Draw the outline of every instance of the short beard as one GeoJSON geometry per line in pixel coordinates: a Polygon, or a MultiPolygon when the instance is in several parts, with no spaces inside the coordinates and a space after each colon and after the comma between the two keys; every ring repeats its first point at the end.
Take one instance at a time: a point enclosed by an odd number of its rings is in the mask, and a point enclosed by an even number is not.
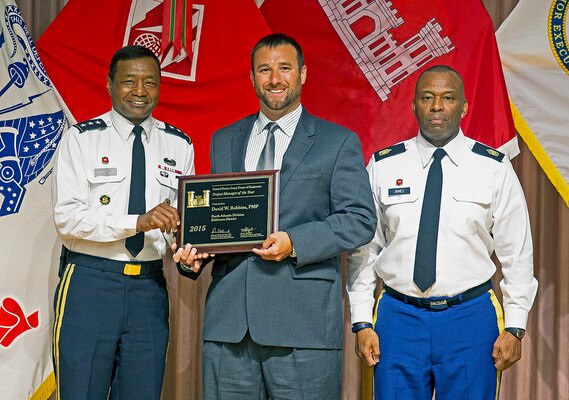
{"type": "MultiPolygon", "coordinates": [[[[268,108],[275,111],[279,111],[287,108],[299,99],[301,94],[301,89],[302,85],[300,79],[296,83],[296,88],[294,91],[290,91],[287,95],[282,101],[278,101],[270,100],[269,96],[266,93],[262,88],[255,87],[256,92],[258,99],[264,103],[268,108]]],[[[291,90],[290,86],[288,89],[291,90]]]]}

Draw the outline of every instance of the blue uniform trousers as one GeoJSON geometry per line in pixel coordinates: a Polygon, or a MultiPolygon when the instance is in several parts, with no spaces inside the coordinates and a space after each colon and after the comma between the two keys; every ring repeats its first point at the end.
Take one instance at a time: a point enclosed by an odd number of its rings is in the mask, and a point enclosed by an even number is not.
{"type": "Polygon", "coordinates": [[[499,389],[500,374],[496,371],[492,357],[493,345],[503,324],[503,312],[492,290],[461,304],[437,311],[418,307],[393,298],[384,292],[377,304],[375,330],[380,340],[380,358],[374,373],[374,391],[376,400],[431,400],[434,392],[437,400],[496,400],[499,389]]]}
{"type": "Polygon", "coordinates": [[[106,400],[113,380],[114,399],[160,400],[168,339],[169,306],[165,279],[161,269],[133,276],[103,270],[86,265],[68,263],[64,269],[55,294],[55,316],[53,352],[58,398],[62,400],[106,400]]]}

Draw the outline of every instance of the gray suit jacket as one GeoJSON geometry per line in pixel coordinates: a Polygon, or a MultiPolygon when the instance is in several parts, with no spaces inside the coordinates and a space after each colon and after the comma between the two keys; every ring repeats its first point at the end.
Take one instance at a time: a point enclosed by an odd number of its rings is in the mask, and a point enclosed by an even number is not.
{"type": "MultiPolygon", "coordinates": [[[[203,340],[238,343],[249,329],[252,340],[261,345],[324,349],[341,349],[343,333],[342,280],[340,254],[344,251],[354,249],[372,240],[376,225],[376,219],[371,191],[359,140],[356,135],[342,127],[312,116],[304,110],[292,140],[284,156],[280,176],[280,196],[279,229],[288,233],[295,247],[297,258],[296,263],[288,257],[280,262],[266,261],[252,253],[221,254],[216,256],[211,272],[213,279],[206,299],[203,340]]],[[[244,172],[245,151],[257,115],[252,115],[214,133],[211,145],[211,173],[244,172]]],[[[198,276],[180,271],[183,275],[194,278],[198,276]]]]}

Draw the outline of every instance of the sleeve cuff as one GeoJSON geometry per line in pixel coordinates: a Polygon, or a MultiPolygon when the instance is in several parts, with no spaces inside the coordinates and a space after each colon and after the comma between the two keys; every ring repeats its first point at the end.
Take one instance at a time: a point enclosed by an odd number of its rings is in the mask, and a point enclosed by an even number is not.
{"type": "Polygon", "coordinates": [[[505,327],[515,327],[523,329],[526,329],[528,317],[528,311],[514,307],[507,307],[504,312],[505,316],[504,321],[505,327]]]}

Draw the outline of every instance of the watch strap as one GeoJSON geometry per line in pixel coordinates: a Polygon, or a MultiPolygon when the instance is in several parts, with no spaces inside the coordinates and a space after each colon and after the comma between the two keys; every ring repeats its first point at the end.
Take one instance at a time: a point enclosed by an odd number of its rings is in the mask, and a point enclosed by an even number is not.
{"type": "Polygon", "coordinates": [[[518,339],[520,339],[520,340],[524,337],[525,333],[525,329],[512,327],[508,327],[504,329],[518,339]]]}

